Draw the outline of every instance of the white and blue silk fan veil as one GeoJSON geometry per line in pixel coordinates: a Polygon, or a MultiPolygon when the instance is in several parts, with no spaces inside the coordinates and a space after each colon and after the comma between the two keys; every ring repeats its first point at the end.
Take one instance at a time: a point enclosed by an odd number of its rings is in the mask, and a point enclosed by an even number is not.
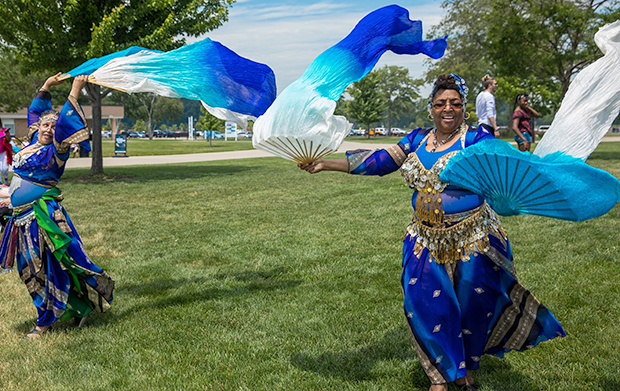
{"type": "Polygon", "coordinates": [[[445,38],[429,41],[422,40],[422,22],[410,20],[408,11],[396,5],[391,5],[374,11],[364,17],[347,37],[318,56],[300,77],[282,92],[265,114],[258,118],[253,127],[253,143],[254,147],[297,162],[311,162],[337,150],[352,127],[345,117],[334,115],[336,103],[348,85],[363,78],[375,66],[382,54],[389,50],[397,54],[417,54],[422,53],[432,58],[440,58],[444,53],[446,46],[445,38]]]}
{"type": "Polygon", "coordinates": [[[89,82],[119,90],[127,93],[150,92],[169,97],[201,100],[206,109],[218,118],[236,122],[245,129],[248,120],[256,118],[265,112],[275,99],[276,95],[275,75],[268,65],[255,62],[240,56],[220,43],[207,38],[168,52],[164,52],[138,47],[134,47],[99,58],[90,60],[61,76],[61,78],[89,75],[89,82]]]}
{"type": "Polygon", "coordinates": [[[598,145],[620,111],[620,21],[601,27],[594,38],[604,56],[580,72],[573,81],[550,127],[536,148],[534,154],[519,151],[505,142],[498,140],[485,141],[466,148],[450,160],[439,178],[444,182],[465,188],[483,196],[499,215],[533,214],[577,222],[601,216],[613,208],[620,200],[620,181],[607,172],[588,165],[585,161],[598,145]]]}

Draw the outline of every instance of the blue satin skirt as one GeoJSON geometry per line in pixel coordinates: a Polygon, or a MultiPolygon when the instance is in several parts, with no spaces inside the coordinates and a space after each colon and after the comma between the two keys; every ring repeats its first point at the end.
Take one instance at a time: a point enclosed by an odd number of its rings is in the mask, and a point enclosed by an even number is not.
{"type": "Polygon", "coordinates": [[[46,204],[51,220],[72,239],[66,250],[70,263],[83,272],[77,275],[69,272],[66,265],[62,264],[55,256],[48,240],[45,239],[46,232],[39,224],[32,207],[14,215],[7,225],[0,241],[0,266],[5,269],[16,267],[31,296],[38,313],[37,326],[48,326],[58,320],[64,321],[73,317],[82,318],[92,311],[104,312],[110,307],[114,282],[102,269],[91,261],[87,255],[81,240],[65,210],[60,203],[54,200],[47,200],[46,204]]]}
{"type": "Polygon", "coordinates": [[[407,234],[404,239],[403,254],[403,271],[401,281],[404,293],[404,309],[419,359],[432,384],[447,383],[466,376],[466,370],[474,370],[479,368],[482,355],[491,354],[501,357],[510,350],[524,351],[535,346],[542,341],[565,335],[561,326],[551,312],[517,281],[512,262],[512,252],[508,240],[502,237],[489,236],[490,247],[489,251],[472,254],[469,260],[440,264],[428,260],[429,250],[424,248],[417,257],[414,251],[416,240],[407,234]]]}

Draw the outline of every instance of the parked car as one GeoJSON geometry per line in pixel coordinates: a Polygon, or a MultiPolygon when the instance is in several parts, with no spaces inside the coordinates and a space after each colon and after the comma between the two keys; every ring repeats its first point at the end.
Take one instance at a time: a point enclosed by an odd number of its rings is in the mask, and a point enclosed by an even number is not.
{"type": "Polygon", "coordinates": [[[139,138],[138,132],[134,131],[127,131],[125,133],[128,139],[129,138],[139,138]]]}
{"type": "Polygon", "coordinates": [[[148,136],[145,132],[141,131],[137,132],[136,132],[138,136],[138,138],[148,138],[148,136]]]}
{"type": "Polygon", "coordinates": [[[374,134],[377,135],[384,135],[384,136],[388,134],[388,132],[386,128],[375,128],[374,130],[374,134]]]}
{"type": "Polygon", "coordinates": [[[406,135],[407,133],[407,132],[402,130],[399,128],[391,128],[390,130],[390,134],[394,136],[402,135],[406,135]]]}
{"type": "Polygon", "coordinates": [[[550,125],[542,125],[538,127],[537,132],[545,132],[549,129],[550,125]]]}
{"type": "Polygon", "coordinates": [[[243,132],[238,132],[237,135],[238,138],[252,138],[252,133],[248,132],[247,132],[241,131],[243,132]]]}
{"type": "Polygon", "coordinates": [[[111,138],[111,131],[103,130],[101,132],[102,138],[111,138]]]}
{"type": "Polygon", "coordinates": [[[224,139],[224,135],[221,132],[217,131],[205,131],[206,135],[206,138],[220,139],[224,139]]]}
{"type": "Polygon", "coordinates": [[[153,137],[158,138],[160,138],[164,137],[164,132],[161,130],[157,129],[153,131],[153,137]]]}
{"type": "Polygon", "coordinates": [[[365,133],[365,129],[360,128],[358,129],[353,129],[352,132],[354,135],[363,136],[365,133]]]}

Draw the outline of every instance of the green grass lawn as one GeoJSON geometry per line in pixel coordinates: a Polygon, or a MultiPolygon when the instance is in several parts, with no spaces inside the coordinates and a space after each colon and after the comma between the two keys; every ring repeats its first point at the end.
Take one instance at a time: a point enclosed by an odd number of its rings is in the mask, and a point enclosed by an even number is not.
{"type": "MultiPolygon", "coordinates": [[[[213,140],[211,144],[209,140],[197,139],[191,141],[184,139],[155,139],[153,140],[132,138],[127,140],[127,154],[130,156],[144,156],[167,155],[236,151],[253,149],[251,139],[239,139],[235,141],[232,139],[226,141],[222,139],[213,140]]],[[[109,139],[102,139],[102,149],[104,157],[110,157],[114,155],[114,142],[109,139]]]]}
{"type": "MultiPolygon", "coordinates": [[[[91,314],[84,329],[76,330],[71,321],[59,324],[54,331],[37,342],[20,339],[35,325],[36,311],[17,273],[1,275],[0,332],[0,390],[428,390],[428,381],[418,361],[403,316],[400,282],[402,234],[411,217],[410,192],[398,174],[380,177],[359,177],[336,173],[307,174],[279,157],[189,164],[106,168],[106,174],[117,179],[98,182],[80,181],[88,169],[68,169],[61,183],[67,209],[93,261],[108,271],[117,282],[113,307],[107,314],[91,314]]],[[[568,337],[549,341],[525,353],[509,353],[504,360],[486,355],[475,377],[481,391],[620,390],[620,205],[607,216],[578,224],[532,216],[501,218],[512,243],[520,280],[552,311],[564,327],[568,337]]],[[[620,143],[603,143],[589,162],[620,177],[620,143]]]]}

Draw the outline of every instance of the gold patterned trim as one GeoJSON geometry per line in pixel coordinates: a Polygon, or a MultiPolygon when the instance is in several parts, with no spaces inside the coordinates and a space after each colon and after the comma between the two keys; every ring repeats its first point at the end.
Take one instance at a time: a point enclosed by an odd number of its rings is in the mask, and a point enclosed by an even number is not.
{"type": "Polygon", "coordinates": [[[85,115],[81,106],[78,102],[76,98],[70,95],[69,94],[68,100],[73,107],[75,111],[80,117],[83,123],[86,125],[87,123],[85,115]]]}
{"type": "Polygon", "coordinates": [[[537,316],[537,311],[541,303],[530,293],[526,299],[524,311],[519,321],[517,328],[506,343],[504,347],[508,349],[517,350],[521,349],[530,333],[537,316]]]}
{"type": "Polygon", "coordinates": [[[512,304],[503,313],[500,319],[497,323],[488,340],[484,350],[486,351],[493,347],[497,346],[505,336],[514,323],[517,316],[520,312],[520,306],[525,294],[527,291],[522,285],[518,284],[512,289],[509,295],[512,304]]]}
{"type": "Polygon", "coordinates": [[[434,261],[441,264],[449,262],[462,261],[469,261],[471,254],[476,255],[477,252],[487,252],[490,248],[489,235],[506,237],[497,214],[485,203],[481,206],[476,208],[470,216],[452,225],[430,226],[424,224],[417,216],[417,212],[414,212],[412,220],[406,231],[404,238],[409,235],[411,239],[415,238],[414,253],[421,253],[423,248],[429,249],[429,262],[434,261]]]}
{"type": "Polygon", "coordinates": [[[414,345],[417,354],[420,362],[425,372],[431,383],[435,385],[440,384],[447,383],[447,380],[443,377],[441,373],[437,368],[431,361],[424,351],[421,346],[418,342],[414,332],[408,320],[407,323],[414,345]]]}
{"type": "Polygon", "coordinates": [[[389,147],[384,150],[390,155],[390,156],[396,164],[396,165],[400,167],[404,162],[406,160],[407,156],[398,144],[389,147]]]}
{"type": "Polygon", "coordinates": [[[70,136],[64,140],[59,144],[54,138],[54,144],[59,154],[63,154],[67,152],[72,144],[76,144],[83,141],[87,140],[89,138],[90,132],[88,128],[83,128],[70,136]]]}
{"type": "Polygon", "coordinates": [[[53,215],[53,219],[61,230],[65,233],[70,234],[68,233],[72,233],[72,231],[68,224],[65,216],[63,212],[59,209],[58,209],[54,211],[53,215]]]}
{"type": "Polygon", "coordinates": [[[22,216],[18,215],[30,207],[35,203],[33,202],[27,204],[13,208],[14,212],[14,225],[20,227],[18,226],[22,226],[35,219],[35,214],[33,210],[26,214],[22,216]]]}
{"type": "Polygon", "coordinates": [[[371,155],[376,151],[363,149],[357,149],[359,150],[347,151],[347,158],[349,167],[348,172],[351,173],[356,169],[371,155]]]}

